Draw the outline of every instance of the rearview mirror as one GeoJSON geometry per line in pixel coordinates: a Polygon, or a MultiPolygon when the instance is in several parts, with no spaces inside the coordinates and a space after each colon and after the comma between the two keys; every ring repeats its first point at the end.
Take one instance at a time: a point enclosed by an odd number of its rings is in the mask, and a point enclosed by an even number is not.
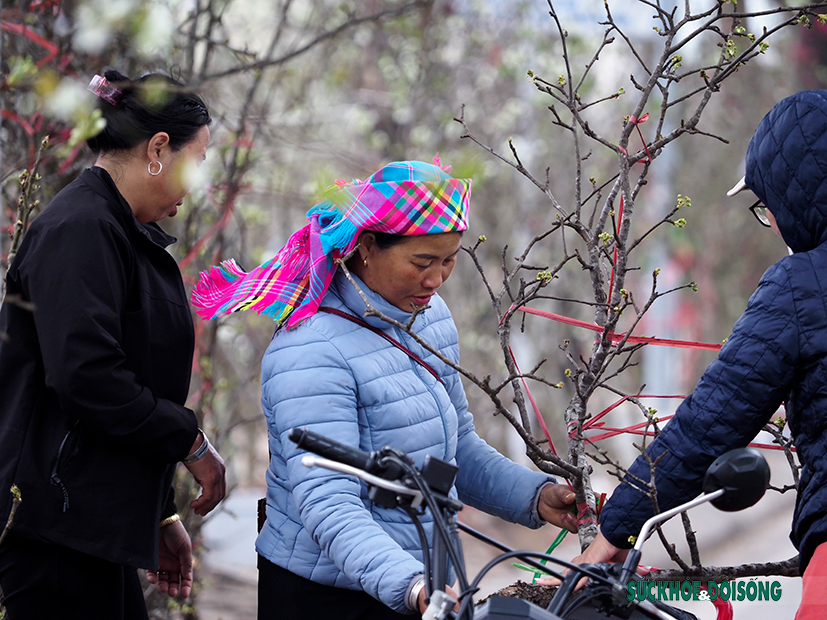
{"type": "Polygon", "coordinates": [[[742,510],[757,503],[765,493],[770,481],[770,469],[763,455],[753,448],[739,448],[728,452],[716,459],[708,469],[704,479],[703,488],[704,493],[710,493],[723,488],[725,492],[721,497],[711,500],[711,504],[720,510],[729,512],[742,510]]]}

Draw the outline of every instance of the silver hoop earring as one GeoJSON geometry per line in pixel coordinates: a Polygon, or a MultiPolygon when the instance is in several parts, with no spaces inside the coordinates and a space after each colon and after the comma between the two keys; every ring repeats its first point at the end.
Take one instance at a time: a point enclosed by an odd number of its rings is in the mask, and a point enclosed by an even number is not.
{"type": "Polygon", "coordinates": [[[150,161],[148,165],[148,172],[151,176],[155,176],[159,175],[162,171],[163,170],[163,166],[161,162],[160,161],[156,162],[154,162],[150,161]],[[152,167],[153,163],[157,163],[159,167],[157,172],[152,172],[152,167]]]}

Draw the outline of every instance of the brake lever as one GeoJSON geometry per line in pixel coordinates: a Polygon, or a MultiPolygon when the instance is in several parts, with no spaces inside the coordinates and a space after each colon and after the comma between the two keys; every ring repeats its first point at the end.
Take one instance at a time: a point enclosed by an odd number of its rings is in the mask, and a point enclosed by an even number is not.
{"type": "Polygon", "coordinates": [[[411,497],[410,506],[417,510],[423,501],[423,495],[419,490],[410,488],[400,483],[384,479],[358,468],[340,462],[311,455],[303,455],[301,461],[302,465],[309,468],[319,467],[356,477],[375,487],[385,490],[393,494],[392,497],[411,497]]]}

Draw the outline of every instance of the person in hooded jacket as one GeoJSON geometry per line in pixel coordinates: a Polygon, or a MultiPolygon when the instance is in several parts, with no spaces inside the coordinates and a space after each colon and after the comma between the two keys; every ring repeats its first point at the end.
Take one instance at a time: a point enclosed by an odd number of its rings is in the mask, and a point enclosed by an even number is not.
{"type": "MultiPolygon", "coordinates": [[[[707,368],[692,394],[681,403],[674,416],[648,448],[650,459],[660,458],[655,474],[659,507],[663,512],[700,494],[704,475],[711,462],[728,450],[748,445],[783,403],[802,468],[790,539],[799,551],[799,564],[803,577],[803,596],[796,620],[827,617],[827,595],[823,586],[827,576],[827,360],[827,90],[802,91],[777,103],[758,126],[747,148],[745,177],[728,194],[750,189],[759,200],[750,207],[757,220],[780,235],[792,253],[768,268],[715,361],[707,368]]],[[[601,513],[599,534],[588,549],[573,561],[583,563],[623,560],[644,522],[654,514],[650,499],[633,487],[631,476],[618,486],[601,513]]],[[[649,482],[650,466],[641,455],[628,470],[630,475],[649,482]]]]}
{"type": "MultiPolygon", "coordinates": [[[[271,459],[267,474],[266,520],[256,543],[259,559],[258,618],[288,620],[331,617],[341,620],[379,620],[414,616],[426,609],[423,556],[417,529],[405,512],[382,507],[370,499],[366,485],[353,476],[301,465],[303,452],[288,437],[291,428],[303,427],[368,453],[388,445],[407,452],[420,467],[427,455],[458,465],[459,470],[452,494],[470,505],[507,520],[536,528],[548,522],[574,530],[573,492],[545,474],[518,465],[496,452],[476,434],[459,373],[408,333],[377,316],[365,316],[369,306],[403,325],[412,322],[412,330],[449,360],[459,362],[458,333],[449,309],[437,292],[451,274],[459,254],[462,231],[466,230],[471,180],[453,178],[437,164],[405,160],[386,165],[363,182],[338,182],[308,214],[308,224],[293,236],[275,258],[245,275],[231,262],[205,274],[193,294],[193,304],[204,319],[251,306],[281,323],[262,361],[262,405],[268,425],[271,459]],[[347,256],[347,275],[334,261],[347,256]]],[[[428,512],[422,518],[429,540],[433,541],[433,520],[428,512]]]]}
{"type": "Polygon", "coordinates": [[[33,221],[8,271],[6,296],[0,314],[0,524],[6,524],[14,503],[9,489],[14,483],[23,497],[0,549],[0,585],[9,619],[145,620],[148,616],[137,568],[147,568],[148,579],[170,595],[189,596],[193,578],[191,541],[178,515],[171,483],[177,462],[183,462],[203,490],[190,506],[204,516],[224,497],[224,463],[199,429],[195,413],[184,406],[188,393],[194,345],[193,324],[179,267],[165,248],[175,241],[155,223],[175,214],[189,190],[188,175],[204,159],[210,136],[210,115],[201,97],[165,75],[148,74],[133,81],[111,69],[91,82],[106,127],[87,142],[96,162],[62,190],[33,221]]]}

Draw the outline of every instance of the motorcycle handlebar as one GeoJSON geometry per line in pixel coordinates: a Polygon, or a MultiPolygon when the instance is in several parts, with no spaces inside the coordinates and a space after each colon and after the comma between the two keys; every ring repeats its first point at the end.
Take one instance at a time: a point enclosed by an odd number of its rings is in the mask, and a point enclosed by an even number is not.
{"type": "Polygon", "coordinates": [[[289,439],[299,447],[331,460],[340,462],[362,470],[370,472],[375,460],[374,455],[332,440],[326,437],[303,428],[292,428],[289,432],[289,439]]]}

